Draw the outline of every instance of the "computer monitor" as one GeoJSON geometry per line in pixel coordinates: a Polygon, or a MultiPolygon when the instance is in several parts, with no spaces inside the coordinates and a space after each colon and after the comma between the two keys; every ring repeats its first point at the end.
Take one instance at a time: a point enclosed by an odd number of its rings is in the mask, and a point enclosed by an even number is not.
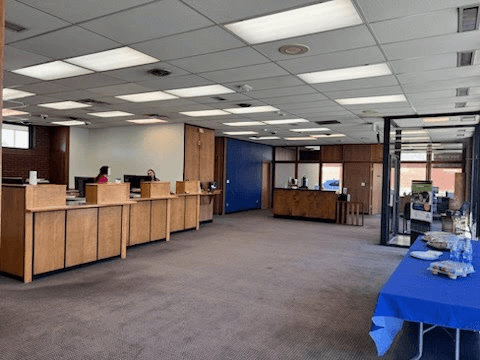
{"type": "Polygon", "coordinates": [[[151,177],[147,175],[124,175],[124,182],[127,183],[127,182],[130,183],[130,189],[139,189],[140,187],[140,183],[146,181],[151,181],[151,177]]]}
{"type": "Polygon", "coordinates": [[[2,183],[5,184],[25,184],[25,182],[23,178],[19,177],[3,177],[2,179],[2,183]]]}
{"type": "Polygon", "coordinates": [[[85,184],[90,183],[94,183],[95,179],[94,177],[76,177],[74,178],[75,184],[75,189],[79,191],[79,196],[81,197],[85,197],[85,184]]]}

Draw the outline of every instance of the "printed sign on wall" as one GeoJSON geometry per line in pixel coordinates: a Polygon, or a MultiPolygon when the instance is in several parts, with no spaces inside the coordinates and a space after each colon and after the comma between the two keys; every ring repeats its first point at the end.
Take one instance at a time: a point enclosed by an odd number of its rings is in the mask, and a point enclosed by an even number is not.
{"type": "Polygon", "coordinates": [[[411,214],[411,219],[423,221],[431,223],[433,218],[432,209],[432,182],[426,180],[420,181],[412,180],[412,191],[411,214]]]}

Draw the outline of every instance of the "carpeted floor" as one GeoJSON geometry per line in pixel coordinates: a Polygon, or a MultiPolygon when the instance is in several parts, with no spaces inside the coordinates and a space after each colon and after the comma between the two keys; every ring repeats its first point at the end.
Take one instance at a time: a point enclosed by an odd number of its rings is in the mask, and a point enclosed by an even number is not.
{"type": "MultiPolygon", "coordinates": [[[[269,211],[250,211],[215,218],[214,223],[202,225],[200,230],[173,234],[170,242],[159,242],[128,249],[126,260],[115,259],[41,278],[28,285],[0,275],[0,360],[61,359],[139,359],[204,359],[208,360],[239,359],[376,359],[376,349],[368,334],[378,292],[394,270],[407,250],[379,246],[379,217],[367,217],[365,227],[356,227],[273,218],[269,211]]],[[[404,330],[384,359],[408,359],[416,353],[416,325],[405,324],[404,330]]],[[[453,342],[440,331],[431,341],[427,338],[425,359],[453,359],[453,342]]],[[[470,345],[479,341],[475,333],[462,333],[462,359],[478,359],[478,351],[472,351],[470,345]]]]}

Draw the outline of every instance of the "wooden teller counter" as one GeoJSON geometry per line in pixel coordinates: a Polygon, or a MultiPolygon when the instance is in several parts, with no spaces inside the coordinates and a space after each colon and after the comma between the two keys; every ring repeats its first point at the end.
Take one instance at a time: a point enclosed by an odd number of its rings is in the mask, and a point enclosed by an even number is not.
{"type": "Polygon", "coordinates": [[[2,220],[0,250],[0,272],[22,277],[25,283],[31,282],[34,276],[108,258],[119,256],[125,259],[128,246],[164,239],[169,240],[171,232],[189,229],[198,229],[202,217],[214,217],[208,213],[208,202],[201,206],[201,197],[209,198],[217,193],[204,194],[199,192],[199,182],[177,182],[177,194],[170,195],[170,182],[147,182],[141,184],[141,198],[130,199],[130,187],[129,183],[111,184],[87,184],[85,192],[85,204],[66,205],[66,185],[2,185],[2,220]]]}
{"type": "Polygon", "coordinates": [[[273,215],[279,217],[307,218],[331,221],[336,221],[336,210],[337,196],[335,192],[329,191],[275,188],[274,191],[274,198],[273,215]]]}

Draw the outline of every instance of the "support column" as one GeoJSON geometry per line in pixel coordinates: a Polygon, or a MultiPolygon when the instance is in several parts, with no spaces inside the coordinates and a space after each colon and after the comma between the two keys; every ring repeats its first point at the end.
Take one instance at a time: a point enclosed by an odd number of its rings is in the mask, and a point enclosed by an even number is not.
{"type": "MultiPolygon", "coordinates": [[[[5,32],[5,0],[0,0],[0,109],[3,110],[3,100],[2,96],[3,90],[3,72],[4,54],[5,32]]],[[[2,188],[1,184],[2,174],[2,154],[0,150],[0,204],[1,204],[2,194],[1,190],[2,188]]],[[[2,126],[3,119],[2,114],[0,111],[0,131],[2,126]]],[[[1,229],[1,206],[0,207],[0,231],[1,229]]],[[[1,131],[0,133],[0,140],[1,138],[1,131]]],[[[1,242],[1,235],[0,240],[1,242]]]]}
{"type": "Polygon", "coordinates": [[[382,202],[381,225],[381,245],[387,245],[389,238],[389,231],[388,227],[389,215],[388,203],[390,194],[389,184],[390,174],[390,134],[391,122],[390,118],[384,118],[384,131],[383,154],[383,161],[382,184],[382,202]]]}

